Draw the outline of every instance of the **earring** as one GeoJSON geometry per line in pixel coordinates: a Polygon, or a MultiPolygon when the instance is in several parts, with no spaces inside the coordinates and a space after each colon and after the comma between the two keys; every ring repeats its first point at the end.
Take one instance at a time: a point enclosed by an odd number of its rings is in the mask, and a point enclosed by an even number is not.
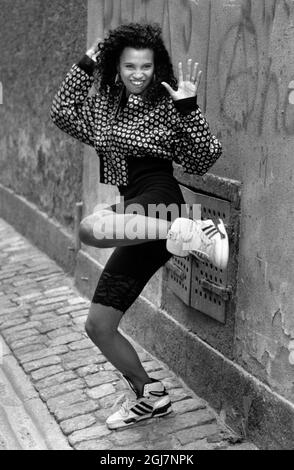
{"type": "Polygon", "coordinates": [[[115,77],[115,84],[116,84],[120,83],[121,79],[120,80],[120,75],[117,73],[115,77]]]}
{"type": "Polygon", "coordinates": [[[154,84],[156,80],[156,76],[154,72],[153,76],[153,80],[152,78],[153,82],[154,84]]]}

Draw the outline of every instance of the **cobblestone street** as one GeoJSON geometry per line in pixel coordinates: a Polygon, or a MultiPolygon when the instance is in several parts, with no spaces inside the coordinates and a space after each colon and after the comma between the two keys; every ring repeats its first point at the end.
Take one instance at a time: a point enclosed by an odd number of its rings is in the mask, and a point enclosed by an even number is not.
{"type": "Polygon", "coordinates": [[[118,373],[87,337],[84,327],[90,301],[79,294],[71,278],[54,262],[0,218],[0,331],[4,341],[0,338],[2,351],[0,389],[0,410],[4,418],[0,427],[0,449],[25,448],[62,448],[106,450],[130,449],[177,449],[186,450],[215,449],[257,449],[253,444],[240,442],[234,434],[221,423],[214,411],[163,364],[137,345],[137,350],[145,368],[152,377],[163,380],[171,396],[174,411],[169,416],[146,421],[119,431],[110,431],[105,424],[106,417],[113,412],[111,408],[116,399],[127,390],[118,373]],[[13,392],[22,403],[22,412],[27,415],[27,420],[21,417],[24,428],[33,435],[36,427],[43,437],[50,424],[51,433],[60,432],[58,441],[49,443],[43,438],[37,446],[19,435],[19,420],[14,418],[17,400],[7,401],[7,394],[11,397],[13,392]],[[11,376],[18,377],[18,383],[8,384],[11,376]],[[36,414],[42,417],[36,425],[36,414]],[[8,392],[10,385],[14,391],[8,392]]]}

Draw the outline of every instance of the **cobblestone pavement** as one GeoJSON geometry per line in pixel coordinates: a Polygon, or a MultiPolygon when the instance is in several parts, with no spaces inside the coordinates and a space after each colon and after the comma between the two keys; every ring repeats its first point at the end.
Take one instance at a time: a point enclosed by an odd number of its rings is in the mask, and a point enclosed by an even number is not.
{"type": "MultiPolygon", "coordinates": [[[[230,430],[223,425],[214,411],[163,364],[132,341],[145,368],[152,377],[162,379],[170,394],[173,404],[173,413],[165,417],[148,420],[118,431],[109,431],[105,424],[106,417],[113,412],[112,404],[122,393],[127,392],[119,374],[87,337],[84,327],[90,301],[80,295],[74,286],[73,281],[60,267],[0,218],[0,332],[11,353],[3,356],[1,370],[6,366],[6,377],[13,368],[19,368],[22,375],[29,385],[25,390],[29,390],[28,395],[21,397],[23,401],[35,399],[47,407],[42,419],[44,426],[56,425],[64,440],[64,448],[106,450],[132,449],[159,450],[243,449],[247,450],[256,449],[254,445],[247,442],[240,443],[230,430]]],[[[8,413],[11,408],[0,399],[0,413],[8,413]]],[[[0,374],[0,398],[5,387],[5,379],[0,374]]],[[[4,447],[0,426],[0,449],[4,447]]],[[[29,419],[32,412],[26,407],[29,419]]],[[[55,445],[60,448],[62,439],[55,445]]],[[[16,444],[10,442],[11,449],[16,444]]],[[[18,445],[22,447],[21,438],[18,445]]]]}

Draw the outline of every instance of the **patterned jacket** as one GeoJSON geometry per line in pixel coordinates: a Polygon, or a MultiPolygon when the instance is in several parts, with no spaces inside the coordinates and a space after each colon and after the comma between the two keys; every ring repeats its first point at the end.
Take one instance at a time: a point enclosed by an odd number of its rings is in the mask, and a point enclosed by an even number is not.
{"type": "Polygon", "coordinates": [[[78,63],[74,64],[66,76],[54,98],[50,114],[53,121],[60,129],[86,144],[93,146],[100,158],[100,182],[125,187],[128,183],[128,158],[152,157],[169,160],[182,165],[186,172],[199,175],[204,175],[220,156],[222,152],[221,145],[215,136],[211,134],[208,124],[197,103],[196,97],[175,101],[170,97],[163,97],[155,104],[139,95],[130,94],[125,107],[118,112],[121,94],[97,93],[88,97],[89,91],[94,81],[93,72],[95,62],[86,55],[78,63]]]}

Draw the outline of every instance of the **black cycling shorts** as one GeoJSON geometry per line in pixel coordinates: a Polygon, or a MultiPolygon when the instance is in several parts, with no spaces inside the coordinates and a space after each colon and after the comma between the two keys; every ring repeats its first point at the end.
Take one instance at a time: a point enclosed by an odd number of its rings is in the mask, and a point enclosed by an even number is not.
{"type": "MultiPolygon", "coordinates": [[[[116,247],[107,262],[102,272],[92,299],[93,303],[107,305],[124,312],[132,305],[154,273],[170,259],[172,255],[166,250],[166,240],[162,239],[121,247],[116,247]]],[[[119,187],[119,192],[124,198],[123,202],[109,206],[112,211],[121,213],[134,211],[128,211],[129,204],[139,204],[144,207],[146,216],[148,216],[148,204],[161,204],[167,205],[174,204],[178,206],[178,212],[167,213],[166,217],[156,214],[156,218],[164,218],[172,222],[176,217],[183,216],[185,202],[178,183],[172,174],[173,170],[171,162],[163,162],[150,166],[150,161],[141,160],[131,170],[130,184],[126,187],[119,187]]]]}

